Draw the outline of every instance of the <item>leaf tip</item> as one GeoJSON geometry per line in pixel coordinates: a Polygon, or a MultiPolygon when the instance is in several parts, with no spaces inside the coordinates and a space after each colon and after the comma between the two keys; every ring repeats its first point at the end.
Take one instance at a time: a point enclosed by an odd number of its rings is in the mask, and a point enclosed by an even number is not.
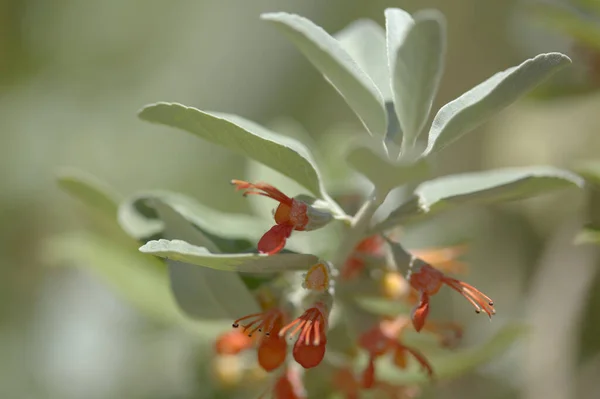
{"type": "Polygon", "coordinates": [[[268,13],[264,13],[260,14],[260,18],[261,20],[270,21],[277,21],[283,18],[290,18],[299,17],[298,15],[285,12],[266,12],[268,13]]]}
{"type": "Polygon", "coordinates": [[[144,253],[154,253],[157,251],[157,247],[168,244],[171,241],[164,239],[160,239],[158,240],[152,240],[145,243],[145,244],[138,248],[138,251],[144,253]]]}
{"type": "Polygon", "coordinates": [[[436,22],[441,26],[445,27],[446,23],[446,18],[444,14],[440,10],[436,9],[425,9],[417,12],[413,16],[415,20],[426,20],[436,22]]]}
{"type": "Polygon", "coordinates": [[[137,114],[140,119],[144,120],[148,120],[148,117],[151,112],[156,109],[170,106],[175,104],[164,102],[157,102],[155,103],[147,104],[140,109],[137,114]]]}

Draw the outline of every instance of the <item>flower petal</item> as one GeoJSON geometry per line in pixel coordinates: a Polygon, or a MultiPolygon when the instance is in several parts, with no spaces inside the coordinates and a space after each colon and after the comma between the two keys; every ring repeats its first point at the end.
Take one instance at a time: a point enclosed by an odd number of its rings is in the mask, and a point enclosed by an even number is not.
{"type": "Polygon", "coordinates": [[[259,252],[265,254],[272,255],[277,253],[283,249],[286,243],[287,239],[291,234],[293,230],[293,226],[289,225],[274,225],[270,230],[266,232],[260,240],[258,244],[258,248],[259,252]]]}
{"type": "Polygon", "coordinates": [[[254,341],[252,338],[248,337],[248,335],[238,330],[233,330],[219,336],[215,342],[215,350],[217,354],[222,355],[234,355],[239,353],[244,350],[248,349],[253,346],[254,341]]]}
{"type": "Polygon", "coordinates": [[[306,345],[303,339],[298,339],[295,344],[293,348],[293,356],[296,362],[306,369],[312,368],[317,366],[323,360],[326,350],[326,339],[322,339],[318,345],[306,345]]]}
{"type": "Polygon", "coordinates": [[[275,370],[284,363],[287,352],[287,345],[286,340],[277,336],[265,336],[260,343],[258,350],[258,362],[263,369],[268,372],[275,370]]]}
{"type": "Polygon", "coordinates": [[[411,313],[411,318],[413,322],[414,327],[416,331],[420,331],[424,325],[429,312],[429,295],[425,293],[421,292],[420,296],[420,300],[419,304],[415,307],[411,313]]]}
{"type": "Polygon", "coordinates": [[[372,355],[369,359],[369,362],[366,369],[363,371],[362,380],[362,387],[366,389],[369,389],[373,387],[375,383],[375,359],[372,355]]]}

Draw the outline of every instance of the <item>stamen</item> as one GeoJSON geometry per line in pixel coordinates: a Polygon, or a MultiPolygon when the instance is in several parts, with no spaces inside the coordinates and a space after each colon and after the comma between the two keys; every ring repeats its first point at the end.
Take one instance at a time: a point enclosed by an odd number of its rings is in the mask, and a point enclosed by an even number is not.
{"type": "MultiPolygon", "coordinates": [[[[312,327],[310,323],[311,322],[307,323],[302,333],[303,335],[304,333],[304,341],[306,346],[308,346],[310,343],[310,334],[312,329],[312,327]]],[[[301,336],[299,339],[300,339],[303,337],[301,336]]]]}
{"type": "Polygon", "coordinates": [[[287,325],[282,328],[279,332],[279,336],[282,337],[285,335],[286,335],[287,331],[302,321],[302,320],[298,318],[296,319],[287,325]]]}
{"type": "Polygon", "coordinates": [[[490,317],[495,314],[495,310],[493,307],[493,301],[479,290],[469,284],[450,278],[445,278],[444,282],[458,292],[474,306],[476,313],[480,314],[483,310],[490,317]],[[491,301],[492,305],[488,305],[491,301]]]}
{"type": "Polygon", "coordinates": [[[237,180],[232,180],[231,183],[236,186],[236,191],[243,190],[247,190],[242,196],[253,195],[260,195],[268,197],[282,203],[287,203],[285,204],[291,205],[292,199],[288,197],[280,191],[274,187],[268,184],[264,183],[259,183],[253,184],[248,182],[237,180]]]}
{"type": "Polygon", "coordinates": [[[315,338],[313,341],[313,345],[315,346],[319,346],[320,344],[320,329],[321,325],[320,320],[316,319],[314,325],[315,334],[315,338]]]}
{"type": "Polygon", "coordinates": [[[275,323],[277,319],[281,317],[280,312],[275,309],[269,311],[261,313],[252,314],[241,318],[235,321],[232,325],[233,328],[237,328],[241,326],[244,333],[247,333],[250,338],[256,331],[261,332],[265,331],[267,336],[273,328],[275,323]],[[248,325],[239,323],[245,320],[249,320],[248,325]]]}

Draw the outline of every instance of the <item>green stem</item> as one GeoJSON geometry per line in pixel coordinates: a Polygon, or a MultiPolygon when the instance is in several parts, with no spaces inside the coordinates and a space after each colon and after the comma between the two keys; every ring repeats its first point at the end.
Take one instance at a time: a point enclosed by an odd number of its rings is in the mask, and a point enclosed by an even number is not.
{"type": "Polygon", "coordinates": [[[340,268],[352,253],[355,247],[363,238],[370,224],[372,217],[378,208],[384,201],[388,193],[389,192],[381,193],[374,191],[370,197],[362,206],[352,220],[349,230],[342,240],[337,250],[332,259],[332,262],[336,268],[340,268]]]}

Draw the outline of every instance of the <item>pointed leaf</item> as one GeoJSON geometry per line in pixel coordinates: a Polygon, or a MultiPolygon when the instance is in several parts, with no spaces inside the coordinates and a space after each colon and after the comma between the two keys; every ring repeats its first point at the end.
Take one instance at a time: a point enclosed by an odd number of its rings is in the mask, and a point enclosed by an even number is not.
{"type": "Polygon", "coordinates": [[[254,273],[267,273],[300,270],[306,270],[318,262],[318,258],[314,255],[298,254],[279,254],[270,256],[259,254],[231,254],[223,255],[210,253],[206,248],[195,246],[180,240],[162,240],[150,241],[140,248],[141,252],[146,253],[165,258],[193,264],[223,271],[231,271],[254,273]]]}
{"type": "Polygon", "coordinates": [[[437,206],[441,206],[447,203],[511,201],[531,197],[571,186],[583,187],[584,183],[582,178],[567,171],[552,167],[533,167],[509,168],[441,177],[421,184],[415,191],[419,198],[419,205],[426,212],[437,206]]]}
{"type": "Polygon", "coordinates": [[[429,166],[426,158],[421,158],[414,163],[406,162],[394,162],[387,160],[382,152],[376,153],[373,149],[365,147],[356,147],[347,154],[346,160],[351,167],[369,179],[375,186],[379,192],[385,193],[394,188],[416,180],[421,180],[427,177],[429,173],[429,166]]]}
{"type": "Polygon", "coordinates": [[[144,107],[139,114],[141,119],[154,123],[162,124],[183,130],[198,136],[212,143],[223,146],[239,154],[249,157],[270,167],[299,183],[314,194],[322,197],[326,196],[321,184],[319,174],[307,148],[295,140],[278,135],[255,123],[238,116],[216,113],[209,113],[175,103],[158,103],[144,107]]]}
{"type": "Polygon", "coordinates": [[[373,231],[382,231],[405,222],[416,215],[437,211],[451,204],[478,203],[488,203],[517,200],[547,193],[555,190],[573,186],[581,188],[585,184],[582,178],[570,172],[549,166],[537,166],[535,167],[509,168],[447,176],[424,182],[416,189],[414,198],[403,204],[395,210],[383,221],[373,228],[373,231]]]}
{"type": "MultiPolygon", "coordinates": [[[[394,64],[398,50],[402,45],[410,28],[414,25],[414,21],[411,15],[402,9],[394,8],[385,9],[387,50],[388,64],[390,67],[394,64]]],[[[394,69],[390,69],[390,77],[393,70],[394,69]]]]}
{"type": "MultiPolygon", "coordinates": [[[[414,15],[414,22],[408,25],[404,38],[395,51],[390,54],[390,69],[394,98],[395,110],[398,117],[403,134],[402,144],[404,148],[412,147],[428,119],[434,98],[442,75],[446,44],[445,33],[445,20],[442,14],[436,11],[429,10],[420,12],[414,15]]],[[[388,26],[399,22],[403,25],[394,28],[394,30],[402,30],[407,26],[404,18],[390,18],[388,26]]]]}
{"type": "MultiPolygon", "coordinates": [[[[202,268],[175,260],[167,259],[171,290],[178,304],[185,313],[197,319],[209,319],[227,317],[234,319],[243,315],[255,313],[260,311],[258,304],[237,273],[229,273],[208,268],[202,268]]],[[[165,224],[165,236],[174,239],[182,239],[195,245],[200,245],[214,252],[219,252],[218,247],[207,237],[192,225],[180,214],[176,210],[160,200],[154,200],[154,205],[161,219],[165,224]]]]}
{"type": "Polygon", "coordinates": [[[261,15],[263,19],[273,24],[284,33],[307,58],[326,78],[344,98],[348,104],[360,119],[371,134],[381,136],[385,134],[387,121],[383,98],[374,82],[358,65],[343,48],[341,44],[324,30],[307,19],[297,15],[285,13],[270,13],[261,15]]]}
{"type": "Polygon", "coordinates": [[[429,133],[428,144],[425,154],[432,154],[446,147],[466,133],[474,129],[498,113],[560,69],[572,62],[567,56],[559,53],[549,53],[540,55],[526,61],[519,65],[498,73],[441,108],[435,117],[429,133]]]}
{"type": "Polygon", "coordinates": [[[392,100],[392,95],[387,58],[386,38],[385,31],[380,25],[373,21],[368,19],[361,19],[353,22],[336,34],[334,36],[357,64],[373,80],[386,102],[392,100]]]}

